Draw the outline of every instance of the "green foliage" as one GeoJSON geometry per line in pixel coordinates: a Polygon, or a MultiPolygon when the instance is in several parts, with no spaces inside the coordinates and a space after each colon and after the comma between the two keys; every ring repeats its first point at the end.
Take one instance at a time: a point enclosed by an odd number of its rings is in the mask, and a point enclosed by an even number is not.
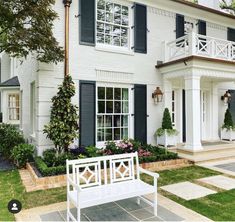
{"type": "Polygon", "coordinates": [[[164,135],[164,134],[166,130],[167,135],[170,136],[178,135],[178,131],[175,129],[167,129],[165,130],[161,128],[157,129],[157,130],[155,134],[157,134],[155,135],[159,137],[164,135]]]}
{"type": "Polygon", "coordinates": [[[12,150],[14,147],[20,144],[25,143],[24,137],[23,136],[15,126],[7,124],[0,124],[0,154],[1,152],[4,158],[10,159],[12,150]]]}
{"type": "Polygon", "coordinates": [[[16,146],[15,146],[12,151],[12,157],[17,166],[17,167],[21,168],[26,166],[26,163],[33,160],[34,146],[29,144],[20,144],[16,146]]]}
{"type": "MultiPolygon", "coordinates": [[[[93,146],[89,146],[85,148],[85,153],[87,157],[97,157],[102,155],[103,154],[99,151],[101,150],[93,146]]],[[[79,156],[80,158],[82,157],[80,156],[79,156]]],[[[83,156],[84,158],[84,155],[83,156]]]]}
{"type": "Polygon", "coordinates": [[[222,0],[220,3],[220,5],[221,9],[225,9],[229,11],[231,15],[232,13],[234,16],[235,12],[235,0],[233,0],[229,3],[228,4],[226,0],[222,0]]]}
{"type": "Polygon", "coordinates": [[[76,159],[76,158],[73,154],[69,153],[62,153],[58,154],[55,149],[50,149],[43,152],[43,160],[48,167],[65,166],[66,162],[66,159],[73,160],[71,159],[76,159]]]}
{"type": "Polygon", "coordinates": [[[173,129],[171,118],[171,116],[168,108],[165,108],[163,115],[162,125],[162,129],[173,129]]]}
{"type": "Polygon", "coordinates": [[[57,63],[63,61],[64,56],[64,52],[62,48],[58,43],[52,32],[53,26],[54,21],[58,18],[57,14],[52,8],[56,1],[54,0],[0,0],[0,52],[4,51],[14,57],[27,57],[31,53],[35,53],[36,57],[39,61],[48,63],[53,62],[57,63]]]}
{"type": "Polygon", "coordinates": [[[233,121],[232,116],[229,109],[227,109],[225,114],[223,127],[222,128],[231,129],[235,126],[234,125],[233,121]]]}
{"type": "Polygon", "coordinates": [[[35,164],[37,168],[42,175],[42,176],[46,177],[44,176],[52,176],[56,175],[65,174],[66,172],[66,166],[65,164],[60,166],[48,167],[46,163],[45,163],[41,157],[36,157],[35,160],[35,164]]]}
{"type": "Polygon", "coordinates": [[[69,146],[74,140],[74,139],[78,137],[78,116],[77,112],[78,108],[71,103],[71,99],[75,94],[75,86],[72,80],[72,76],[65,76],[63,83],[59,88],[57,95],[52,98],[51,118],[49,124],[45,126],[43,133],[47,134],[47,138],[51,139],[54,143],[55,147],[60,154],[63,150],[67,151],[69,146]]]}

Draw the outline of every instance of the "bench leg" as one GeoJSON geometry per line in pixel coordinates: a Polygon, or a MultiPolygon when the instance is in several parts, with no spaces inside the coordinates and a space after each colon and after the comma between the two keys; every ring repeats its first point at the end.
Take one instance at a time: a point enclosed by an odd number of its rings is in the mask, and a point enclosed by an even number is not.
{"type": "Polygon", "coordinates": [[[77,206],[77,222],[80,222],[81,220],[80,212],[80,208],[81,207],[77,206]]]}
{"type": "Polygon", "coordinates": [[[137,204],[140,205],[140,197],[137,197],[137,204]]]}
{"type": "Polygon", "coordinates": [[[158,206],[157,199],[157,192],[155,192],[154,195],[154,214],[156,217],[158,213],[157,212],[157,204],[158,206]]]}

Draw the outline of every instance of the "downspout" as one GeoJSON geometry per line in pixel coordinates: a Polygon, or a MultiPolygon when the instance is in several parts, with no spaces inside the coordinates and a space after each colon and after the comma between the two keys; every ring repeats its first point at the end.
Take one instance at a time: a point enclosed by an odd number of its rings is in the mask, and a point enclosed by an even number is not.
{"type": "Polygon", "coordinates": [[[64,47],[65,52],[64,69],[64,76],[68,76],[69,74],[69,9],[72,2],[72,0],[63,0],[63,2],[65,9],[65,43],[64,47]]]}

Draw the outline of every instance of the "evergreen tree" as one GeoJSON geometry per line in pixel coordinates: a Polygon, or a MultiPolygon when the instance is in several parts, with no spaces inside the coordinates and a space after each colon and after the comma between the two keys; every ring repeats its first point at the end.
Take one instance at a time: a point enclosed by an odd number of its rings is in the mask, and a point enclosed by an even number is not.
{"type": "Polygon", "coordinates": [[[78,119],[79,117],[77,113],[78,108],[71,103],[71,99],[75,94],[75,86],[72,80],[72,77],[68,75],[64,79],[63,84],[59,88],[57,95],[52,98],[51,118],[49,124],[45,126],[44,131],[48,138],[52,140],[58,152],[59,153],[65,150],[66,152],[68,149],[68,147],[78,135],[78,119]]]}
{"type": "Polygon", "coordinates": [[[171,118],[171,116],[168,108],[165,108],[163,116],[162,125],[162,129],[173,129],[171,118]]]}
{"type": "Polygon", "coordinates": [[[224,127],[228,129],[229,129],[234,126],[234,125],[231,113],[230,113],[229,109],[227,109],[225,114],[224,123],[224,127]]]}

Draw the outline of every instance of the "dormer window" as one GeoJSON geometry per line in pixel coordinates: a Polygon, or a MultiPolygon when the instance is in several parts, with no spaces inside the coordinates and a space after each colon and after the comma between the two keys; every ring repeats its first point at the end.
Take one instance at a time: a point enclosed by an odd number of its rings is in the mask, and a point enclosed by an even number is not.
{"type": "Polygon", "coordinates": [[[96,41],[97,45],[101,44],[106,45],[110,45],[116,47],[121,47],[126,48],[128,49],[130,45],[130,23],[129,18],[130,10],[128,5],[125,5],[110,1],[111,0],[97,0],[97,11],[96,16],[97,20],[96,33],[96,41]]]}

